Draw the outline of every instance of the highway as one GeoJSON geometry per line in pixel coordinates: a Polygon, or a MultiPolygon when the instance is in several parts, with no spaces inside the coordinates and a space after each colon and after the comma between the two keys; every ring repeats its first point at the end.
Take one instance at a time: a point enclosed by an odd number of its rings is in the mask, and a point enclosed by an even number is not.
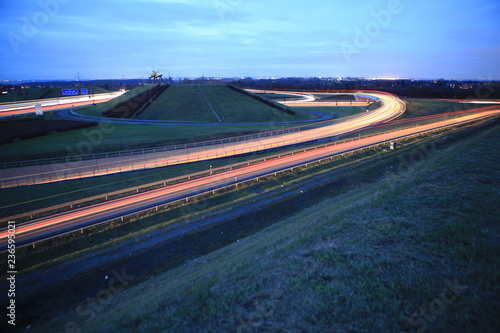
{"type": "Polygon", "coordinates": [[[0,117],[7,117],[11,116],[31,114],[35,113],[35,104],[41,104],[44,111],[53,111],[76,106],[83,106],[107,101],[117,97],[125,92],[118,92],[116,93],[111,93],[87,95],[82,95],[71,97],[65,97],[48,99],[27,101],[10,103],[0,103],[0,117]]]}
{"type": "MultiPolygon", "coordinates": [[[[333,107],[340,106],[368,106],[371,102],[363,101],[350,101],[340,100],[328,102],[324,101],[317,101],[314,95],[310,93],[298,92],[288,92],[269,90],[264,91],[262,90],[248,89],[248,91],[253,93],[260,94],[274,94],[292,96],[299,97],[299,99],[285,100],[284,101],[278,100],[275,101],[288,106],[295,107],[317,107],[319,106],[324,107],[329,106],[333,107]]],[[[325,95],[332,95],[332,93],[324,92],[318,92],[318,94],[325,95]]],[[[352,93],[354,92],[342,92],[343,95],[352,93]]]]}
{"type": "MultiPolygon", "coordinates": [[[[250,165],[242,168],[208,176],[198,179],[118,199],[32,221],[18,226],[16,230],[16,244],[30,243],[35,240],[44,238],[64,231],[76,229],[88,225],[113,219],[131,213],[223,187],[300,165],[373,145],[384,143],[418,133],[487,117],[500,115],[500,108],[477,114],[470,114],[455,118],[420,126],[343,143],[294,154],[250,165]]],[[[8,232],[4,229],[0,233],[0,249],[5,249],[7,241],[8,232]]]]}
{"type": "Polygon", "coordinates": [[[4,188],[38,184],[118,173],[135,170],[140,170],[213,159],[263,151],[273,148],[278,148],[328,137],[333,137],[352,132],[359,129],[388,121],[397,117],[405,111],[405,104],[396,96],[388,93],[378,92],[364,92],[373,98],[381,102],[381,107],[377,109],[346,118],[340,122],[326,124],[318,128],[270,137],[246,140],[239,142],[231,142],[218,145],[192,148],[163,152],[105,159],[80,161],[71,156],[67,163],[61,163],[2,169],[0,171],[0,188],[4,188]]]}

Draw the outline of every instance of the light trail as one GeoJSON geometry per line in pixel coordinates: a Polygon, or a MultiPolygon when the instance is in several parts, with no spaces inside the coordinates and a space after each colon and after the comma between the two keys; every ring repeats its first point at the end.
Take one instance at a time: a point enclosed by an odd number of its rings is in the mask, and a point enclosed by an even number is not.
{"type": "MultiPolygon", "coordinates": [[[[263,176],[308,163],[378,144],[384,143],[404,137],[427,131],[493,116],[500,116],[500,109],[496,109],[477,114],[464,115],[458,119],[449,119],[430,124],[420,126],[343,143],[328,146],[261,162],[238,169],[228,171],[138,194],[55,215],[50,217],[44,218],[21,225],[16,230],[16,242],[20,244],[27,243],[65,231],[76,229],[92,224],[117,218],[121,216],[181,199],[237,183],[263,176]]],[[[8,232],[4,229],[0,233],[0,249],[6,248],[8,232]]]]}
{"type": "Polygon", "coordinates": [[[405,104],[396,96],[386,92],[363,92],[382,103],[380,108],[353,116],[346,117],[344,122],[331,124],[325,121],[323,127],[271,137],[247,140],[242,142],[232,142],[215,146],[200,147],[159,153],[95,160],[79,161],[5,169],[0,170],[0,187],[4,188],[38,184],[105,175],[122,172],[160,167],[240,155],[244,154],[260,152],[325,138],[339,136],[363,128],[394,119],[405,111],[405,104]]]}
{"type": "Polygon", "coordinates": [[[67,97],[47,99],[37,100],[33,100],[22,102],[4,103],[0,103],[0,117],[5,117],[17,115],[30,114],[35,113],[35,104],[41,104],[44,111],[53,111],[76,106],[82,106],[105,102],[115,98],[123,94],[123,92],[118,92],[116,93],[111,93],[87,95],[80,95],[76,97],[67,97]]]}

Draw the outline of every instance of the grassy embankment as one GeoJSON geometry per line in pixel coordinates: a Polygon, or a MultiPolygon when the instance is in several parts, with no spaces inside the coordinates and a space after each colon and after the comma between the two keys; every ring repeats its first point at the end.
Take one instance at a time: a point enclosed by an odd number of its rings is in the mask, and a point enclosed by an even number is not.
{"type": "Polygon", "coordinates": [[[269,99],[274,100],[277,102],[283,102],[285,101],[298,100],[303,98],[301,97],[288,94],[265,93],[264,93],[255,93],[255,94],[269,99]]]}
{"type": "Polygon", "coordinates": [[[309,111],[320,112],[324,113],[331,114],[336,118],[340,118],[354,115],[365,112],[368,110],[373,110],[379,108],[381,105],[378,101],[367,106],[326,106],[304,107],[291,107],[291,109],[295,111],[304,110],[309,111]]]}
{"type": "MultiPolygon", "coordinates": [[[[119,332],[170,330],[176,332],[223,331],[268,331],[291,330],[316,332],[333,331],[381,331],[398,332],[414,329],[438,331],[497,331],[500,326],[498,317],[499,235],[498,195],[500,130],[498,122],[486,128],[435,140],[400,157],[381,160],[383,167],[374,164],[357,173],[347,183],[337,182],[322,184],[320,195],[314,190],[296,193],[285,202],[270,209],[263,207],[234,220],[233,227],[258,220],[274,224],[244,239],[237,232],[238,228],[218,229],[202,233],[202,248],[218,241],[216,234],[231,244],[217,251],[197,257],[195,261],[161,273],[163,258],[172,252],[155,248],[149,257],[156,262],[152,267],[145,261],[135,261],[137,269],[128,271],[136,280],[131,288],[112,296],[93,317],[75,312],[76,304],[63,314],[59,313],[40,327],[36,324],[31,330],[40,331],[63,327],[72,320],[88,331],[112,330],[119,332]],[[149,281],[139,282],[151,274],[149,281]]],[[[110,271],[102,268],[102,274],[110,271]]]]}
{"type": "MultiPolygon", "coordinates": [[[[353,115],[364,112],[368,109],[372,110],[380,107],[380,103],[373,103],[367,107],[353,106],[337,106],[333,107],[329,106],[317,106],[309,107],[305,106],[297,107],[290,106],[291,109],[296,112],[304,111],[311,111],[332,114],[335,118],[339,118],[353,115]]],[[[347,101],[354,101],[355,99],[353,95],[337,95],[317,94],[313,94],[316,99],[316,102],[324,102],[347,101]]],[[[280,102],[288,101],[298,99],[301,97],[284,94],[272,94],[268,93],[266,94],[258,94],[258,95],[280,102]]]]}
{"type": "MultiPolygon", "coordinates": [[[[309,114],[299,113],[295,116],[286,114],[247,96],[230,89],[225,85],[200,85],[209,101],[217,114],[227,123],[277,122],[299,121],[315,118],[309,114]]],[[[156,101],[143,113],[138,117],[142,119],[165,120],[176,120],[209,122],[218,122],[210,110],[197,85],[173,85],[156,101]]]]}
{"type": "Polygon", "coordinates": [[[154,87],[152,86],[139,86],[109,101],[91,106],[86,107],[77,109],[77,112],[83,115],[87,115],[91,116],[102,117],[104,112],[112,108],[118,104],[134,97],[154,87]]]}
{"type": "Polygon", "coordinates": [[[209,107],[203,98],[197,85],[172,85],[154,102],[142,113],[138,117],[139,119],[158,120],[192,121],[207,122],[217,122],[217,120],[209,109],[209,107]]]}

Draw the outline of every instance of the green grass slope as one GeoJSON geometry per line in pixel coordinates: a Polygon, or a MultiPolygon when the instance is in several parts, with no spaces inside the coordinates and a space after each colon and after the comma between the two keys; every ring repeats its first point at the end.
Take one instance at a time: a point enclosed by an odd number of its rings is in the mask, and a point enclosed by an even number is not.
{"type": "Polygon", "coordinates": [[[138,116],[139,119],[160,120],[197,121],[202,122],[217,122],[209,107],[203,98],[197,85],[172,85],[154,102],[142,114],[138,116]]]}
{"type": "MultiPolygon", "coordinates": [[[[234,123],[271,122],[281,122],[303,120],[311,119],[313,116],[306,114],[300,113],[295,117],[277,110],[248,96],[239,93],[230,89],[225,85],[200,85],[214,110],[223,120],[223,122],[234,123]]],[[[200,91],[197,85],[173,85],[165,92],[147,109],[138,117],[141,119],[164,120],[214,122],[218,122],[217,121],[200,91]]]]}
{"type": "Polygon", "coordinates": [[[108,110],[122,102],[126,101],[152,88],[154,86],[141,86],[133,89],[113,99],[106,102],[83,108],[79,108],[77,112],[83,115],[102,117],[104,112],[108,111],[108,110]]]}
{"type": "Polygon", "coordinates": [[[496,332],[500,329],[499,306],[500,217],[497,209],[500,205],[499,187],[500,126],[496,124],[453,145],[441,145],[442,140],[420,147],[388,168],[384,179],[359,186],[355,182],[347,193],[330,199],[325,192],[325,200],[255,234],[119,293],[115,293],[95,311],[86,314],[70,309],[66,314],[53,319],[37,331],[63,329],[70,322],[84,323],[85,332],[113,331],[118,332],[293,332],[371,331],[386,332],[419,331],[448,332],[467,331],[496,332]]]}
{"type": "Polygon", "coordinates": [[[421,99],[408,99],[404,100],[407,106],[406,112],[397,119],[404,119],[408,118],[426,116],[436,114],[452,112],[463,111],[488,106],[488,104],[461,103],[459,102],[439,100],[421,99]]]}

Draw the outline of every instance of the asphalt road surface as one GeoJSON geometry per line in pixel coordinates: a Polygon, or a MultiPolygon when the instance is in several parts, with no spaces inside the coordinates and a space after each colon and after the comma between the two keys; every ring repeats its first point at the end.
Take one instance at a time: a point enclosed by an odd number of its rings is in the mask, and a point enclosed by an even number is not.
{"type": "MultiPolygon", "coordinates": [[[[273,148],[277,148],[329,137],[334,137],[366,127],[385,122],[397,117],[405,111],[405,105],[396,95],[380,92],[369,92],[368,94],[381,102],[381,108],[345,118],[344,122],[337,123],[305,131],[295,132],[271,137],[252,139],[239,142],[231,142],[222,144],[162,152],[112,158],[80,161],[73,156],[69,156],[67,163],[59,163],[2,169],[0,171],[0,188],[4,188],[38,184],[110,174],[136,170],[140,170],[213,159],[263,151],[273,148]]],[[[103,134],[94,133],[95,137],[103,134]]]]}
{"type": "MultiPolygon", "coordinates": [[[[195,195],[201,193],[247,180],[314,161],[376,144],[388,142],[406,136],[442,127],[500,114],[500,109],[477,114],[469,115],[403,130],[338,144],[266,161],[218,174],[213,175],[183,183],[162,188],[114,200],[36,220],[17,226],[16,231],[16,244],[30,243],[35,240],[44,238],[61,232],[79,228],[86,225],[108,220],[141,210],[195,195]]],[[[8,232],[5,228],[0,233],[0,249],[6,249],[8,232]]]]}
{"type": "Polygon", "coordinates": [[[112,93],[89,95],[81,95],[74,97],[66,97],[55,99],[36,100],[13,103],[0,103],[0,118],[20,115],[35,114],[35,104],[41,104],[44,111],[55,111],[64,108],[89,105],[96,103],[101,103],[113,99],[122,94],[122,92],[118,93],[112,93]]]}

